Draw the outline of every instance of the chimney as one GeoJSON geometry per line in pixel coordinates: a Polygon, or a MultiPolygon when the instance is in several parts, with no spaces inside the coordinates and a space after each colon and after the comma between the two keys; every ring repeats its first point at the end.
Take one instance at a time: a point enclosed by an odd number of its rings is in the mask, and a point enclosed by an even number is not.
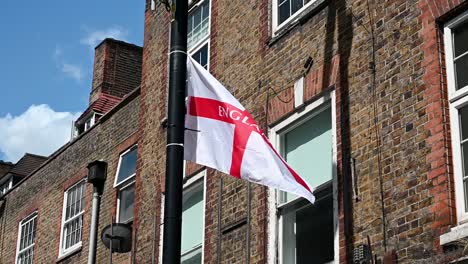
{"type": "Polygon", "coordinates": [[[92,88],[89,101],[90,105],[100,97],[105,94],[121,98],[139,86],[141,81],[142,57],[143,48],[138,46],[121,41],[108,38],[100,43],[95,49],[95,55],[93,73],[92,88]]]}

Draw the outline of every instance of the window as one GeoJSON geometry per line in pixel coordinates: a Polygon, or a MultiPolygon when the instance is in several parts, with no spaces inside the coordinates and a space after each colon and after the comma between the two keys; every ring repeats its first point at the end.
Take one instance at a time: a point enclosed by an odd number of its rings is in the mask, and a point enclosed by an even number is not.
{"type": "Polygon", "coordinates": [[[4,195],[5,193],[13,187],[13,177],[10,177],[7,181],[0,186],[0,196],[4,195]]]}
{"type": "Polygon", "coordinates": [[[20,222],[19,227],[19,231],[17,245],[17,249],[16,264],[32,264],[33,262],[34,250],[36,229],[37,225],[37,211],[20,222]]]}
{"type": "Polygon", "coordinates": [[[200,64],[204,67],[208,69],[209,57],[209,46],[210,24],[210,0],[201,0],[190,9],[188,20],[188,50],[190,55],[200,64]]]}
{"type": "Polygon", "coordinates": [[[74,133],[73,131],[73,136],[75,137],[90,129],[100,118],[102,115],[103,114],[96,113],[92,113],[89,117],[83,120],[80,120],[76,123],[74,133]]]}
{"type": "Polygon", "coordinates": [[[458,220],[463,222],[468,220],[468,76],[466,73],[468,70],[468,12],[465,13],[445,25],[444,33],[445,41],[448,87],[451,126],[453,155],[454,173],[456,201],[458,216],[458,220]]]}
{"type": "Polygon", "coordinates": [[[189,179],[184,186],[182,214],[182,241],[181,250],[182,254],[181,259],[181,264],[202,264],[202,249],[204,229],[204,181],[205,171],[204,171],[189,179]]]}
{"type": "Polygon", "coordinates": [[[291,21],[296,17],[310,5],[317,0],[273,0],[272,5],[273,3],[273,33],[291,21]]]}
{"type": "Polygon", "coordinates": [[[85,180],[82,180],[64,192],[64,200],[62,216],[62,224],[60,248],[60,255],[62,256],[75,250],[76,249],[81,247],[82,242],[83,220],[84,209],[85,185],[85,180]]]}
{"type": "Polygon", "coordinates": [[[276,146],[283,157],[296,172],[315,188],[316,201],[314,205],[310,204],[307,200],[290,193],[276,190],[273,200],[276,209],[274,214],[277,233],[278,254],[279,263],[286,264],[325,263],[333,263],[337,258],[337,226],[336,197],[334,197],[334,166],[335,162],[334,139],[333,106],[332,100],[323,98],[307,106],[306,110],[288,118],[271,129],[272,143],[276,146]]]}
{"type": "Polygon", "coordinates": [[[135,192],[135,178],[136,172],[137,150],[137,146],[135,145],[121,154],[119,160],[119,162],[115,182],[115,186],[118,192],[117,209],[117,222],[122,223],[130,223],[133,219],[134,198],[135,192]]]}

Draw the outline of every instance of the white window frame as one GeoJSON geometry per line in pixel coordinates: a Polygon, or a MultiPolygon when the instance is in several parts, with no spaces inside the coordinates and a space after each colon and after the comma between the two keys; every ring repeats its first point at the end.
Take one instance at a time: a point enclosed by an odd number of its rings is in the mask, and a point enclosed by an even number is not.
{"type": "Polygon", "coordinates": [[[448,94],[450,114],[451,133],[453,156],[454,175],[457,219],[460,224],[464,223],[468,223],[468,212],[465,212],[465,203],[468,203],[465,199],[465,193],[463,185],[463,165],[461,147],[461,136],[460,132],[461,128],[459,120],[459,109],[468,105],[468,85],[459,89],[457,92],[456,88],[454,64],[452,31],[455,27],[468,20],[468,10],[454,19],[444,25],[444,32],[445,54],[447,70],[447,78],[448,94]]]}
{"type": "MultiPolygon", "coordinates": [[[[305,122],[317,114],[329,107],[331,108],[332,136],[332,151],[333,155],[332,162],[332,182],[333,202],[334,220],[333,224],[335,232],[334,239],[334,259],[331,263],[339,263],[339,227],[338,223],[339,219],[338,208],[338,195],[336,165],[337,164],[336,129],[336,106],[335,91],[330,91],[307,106],[301,111],[295,113],[273,127],[269,129],[269,138],[273,146],[281,151],[280,147],[281,143],[281,137],[284,133],[285,129],[291,129],[305,122]]],[[[282,236],[281,232],[283,219],[281,214],[277,214],[277,210],[296,203],[304,198],[298,197],[291,201],[279,205],[279,198],[281,191],[273,188],[268,188],[268,208],[269,216],[268,231],[270,235],[268,238],[268,259],[267,263],[274,264],[288,264],[283,262],[283,253],[282,236]]],[[[319,186],[312,186],[316,189],[319,186]]]]}
{"type": "Polygon", "coordinates": [[[205,225],[206,203],[206,198],[207,176],[206,178],[207,170],[205,169],[200,172],[189,178],[188,179],[184,172],[184,179],[187,179],[185,183],[183,185],[183,193],[189,193],[197,190],[198,185],[202,180],[203,190],[203,209],[202,214],[203,218],[202,222],[203,224],[202,241],[201,246],[197,246],[186,252],[181,252],[181,259],[183,254],[188,254],[192,252],[201,248],[201,252],[202,254],[201,258],[202,262],[200,263],[204,263],[204,257],[205,235],[205,225]]]}
{"type": "MultiPolygon", "coordinates": [[[[207,50],[208,55],[207,62],[207,70],[209,70],[210,60],[210,47],[211,27],[212,7],[212,0],[209,0],[209,9],[208,26],[208,34],[203,38],[197,42],[188,50],[188,54],[191,56],[195,53],[197,52],[206,45],[208,45],[207,50]]],[[[191,7],[188,13],[189,15],[206,1],[208,1],[208,0],[201,0],[191,7]]]]}
{"type": "Polygon", "coordinates": [[[97,117],[103,116],[101,115],[103,114],[99,114],[95,112],[93,112],[92,116],[89,118],[85,119],[84,126],[84,131],[86,131],[90,129],[91,127],[95,125],[97,117]],[[90,121],[89,127],[88,125],[88,121],[90,121]]]}
{"type": "Polygon", "coordinates": [[[278,2],[280,2],[283,0],[272,0],[272,28],[273,36],[276,36],[279,30],[283,28],[287,25],[296,21],[297,21],[298,18],[303,12],[305,10],[315,2],[318,0],[312,0],[308,3],[307,3],[301,8],[280,24],[278,24],[278,15],[279,17],[278,9],[278,2]]]}
{"type": "MultiPolygon", "coordinates": [[[[65,225],[69,222],[73,221],[79,217],[83,217],[82,222],[83,224],[84,218],[85,208],[84,204],[81,212],[67,220],[66,219],[66,209],[68,198],[68,192],[73,188],[83,183],[86,184],[86,178],[84,178],[74,184],[67,189],[64,193],[63,206],[62,210],[61,231],[60,235],[59,254],[59,258],[66,256],[75,252],[82,247],[83,233],[84,229],[84,225],[82,226],[81,235],[82,236],[81,241],[70,247],[65,249],[64,247],[65,225]]],[[[84,189],[83,197],[86,197],[86,185],[84,189]]]]}
{"type": "Polygon", "coordinates": [[[18,258],[20,254],[32,248],[33,256],[34,259],[34,248],[36,236],[35,234],[32,244],[28,246],[20,251],[20,246],[22,234],[22,226],[27,224],[35,219],[36,220],[34,233],[37,233],[37,222],[38,212],[36,211],[29,215],[19,222],[18,229],[17,247],[16,250],[15,263],[18,264],[18,258]]]}
{"type": "MultiPolygon", "coordinates": [[[[133,184],[133,187],[134,189],[135,187],[135,176],[132,176],[132,180],[128,181],[127,179],[125,183],[126,184],[121,184],[121,185],[117,187],[117,193],[118,191],[117,200],[116,221],[116,222],[123,223],[128,223],[133,221],[133,219],[122,222],[120,222],[120,212],[121,194],[122,190],[126,190],[124,189],[131,187],[133,184]]],[[[135,189],[134,190],[135,193],[135,189]]]]}
{"type": "MultiPolygon", "coordinates": [[[[137,153],[137,158],[138,156],[138,144],[134,144],[126,150],[119,155],[119,160],[118,165],[115,176],[114,183],[114,189],[115,187],[118,193],[117,198],[117,199],[116,221],[118,221],[120,217],[120,209],[121,191],[131,186],[131,185],[135,185],[136,179],[136,171],[132,174],[128,176],[120,182],[118,182],[118,177],[120,170],[122,159],[122,157],[131,151],[135,149],[136,149],[137,153]]],[[[133,219],[125,222],[123,223],[127,223],[133,221],[133,219]]]]}
{"type": "Polygon", "coordinates": [[[4,195],[7,192],[13,187],[13,176],[11,176],[8,181],[7,181],[0,186],[0,196],[4,195]]]}
{"type": "Polygon", "coordinates": [[[134,144],[119,155],[119,160],[118,165],[115,176],[114,183],[114,188],[126,184],[128,181],[136,176],[136,172],[130,175],[120,182],[118,182],[118,173],[119,175],[122,159],[122,157],[131,151],[136,148],[137,150],[137,156],[138,154],[138,144],[134,144]]]}

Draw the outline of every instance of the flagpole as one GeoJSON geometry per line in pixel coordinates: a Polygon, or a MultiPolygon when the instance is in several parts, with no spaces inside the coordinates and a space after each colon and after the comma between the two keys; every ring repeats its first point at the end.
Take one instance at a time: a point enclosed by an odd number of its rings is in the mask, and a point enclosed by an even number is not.
{"type": "Polygon", "coordinates": [[[184,139],[184,131],[186,76],[187,42],[187,30],[188,0],[172,0],[172,7],[171,35],[170,46],[169,86],[168,109],[168,116],[166,158],[165,191],[164,223],[163,250],[163,264],[169,264],[180,263],[181,251],[182,204],[182,200],[184,139]]]}

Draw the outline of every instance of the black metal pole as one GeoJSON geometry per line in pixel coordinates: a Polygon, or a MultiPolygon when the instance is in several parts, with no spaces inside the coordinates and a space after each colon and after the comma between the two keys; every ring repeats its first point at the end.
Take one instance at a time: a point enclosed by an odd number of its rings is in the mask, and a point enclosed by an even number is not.
{"type": "Polygon", "coordinates": [[[163,256],[163,264],[169,264],[180,263],[181,250],[182,201],[184,136],[185,98],[186,83],[187,31],[188,0],[172,0],[172,6],[171,36],[170,51],[169,84],[168,113],[167,142],[166,155],[165,196],[164,221],[163,256]]]}

